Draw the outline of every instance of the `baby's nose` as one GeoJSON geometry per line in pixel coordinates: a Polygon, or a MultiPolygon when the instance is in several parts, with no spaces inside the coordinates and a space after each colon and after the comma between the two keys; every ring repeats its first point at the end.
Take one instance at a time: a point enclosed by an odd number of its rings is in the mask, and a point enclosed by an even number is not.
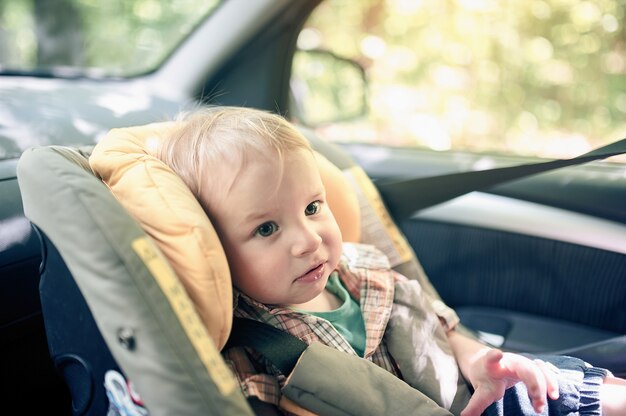
{"type": "Polygon", "coordinates": [[[305,225],[295,232],[293,245],[292,246],[292,255],[299,257],[312,253],[318,249],[322,241],[321,237],[314,227],[305,225]]]}

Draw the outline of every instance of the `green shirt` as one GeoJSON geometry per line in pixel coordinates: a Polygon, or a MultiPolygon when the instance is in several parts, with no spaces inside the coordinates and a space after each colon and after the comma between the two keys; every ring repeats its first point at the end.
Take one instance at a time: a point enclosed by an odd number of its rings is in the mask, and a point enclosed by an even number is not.
{"type": "Polygon", "coordinates": [[[330,322],[333,326],[348,342],[359,356],[363,357],[366,344],[366,339],[365,326],[359,303],[352,298],[339,280],[338,274],[334,271],[329,278],[326,288],[343,302],[339,308],[328,312],[306,312],[324,319],[330,322]]]}

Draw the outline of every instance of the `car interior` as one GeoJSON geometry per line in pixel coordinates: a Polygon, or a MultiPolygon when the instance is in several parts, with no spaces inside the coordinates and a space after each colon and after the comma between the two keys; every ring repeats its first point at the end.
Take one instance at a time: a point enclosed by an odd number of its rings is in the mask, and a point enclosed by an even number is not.
{"type": "MultiPolygon", "coordinates": [[[[51,356],[57,370],[64,378],[70,390],[73,414],[105,414],[112,399],[122,402],[132,400],[124,387],[117,388],[120,397],[107,396],[107,384],[95,382],[107,379],[110,371],[128,375],[137,390],[147,392],[142,394],[142,404],[163,410],[180,400],[164,402],[162,384],[174,388],[176,397],[182,394],[178,389],[186,388],[177,375],[181,368],[147,376],[146,368],[154,365],[154,360],[167,362],[164,346],[153,347],[155,332],[148,337],[141,334],[143,328],[162,328],[164,322],[153,314],[137,313],[133,309],[145,307],[153,311],[159,308],[157,300],[143,294],[149,288],[137,284],[130,275],[137,272],[137,266],[125,265],[126,279],[120,281],[119,258],[129,250],[128,229],[134,227],[135,233],[144,234],[140,227],[153,236],[166,254],[158,254],[176,270],[173,280],[186,280],[186,271],[174,265],[176,258],[172,253],[166,230],[172,230],[166,219],[181,217],[173,212],[158,216],[156,223],[150,212],[164,205],[166,198],[176,194],[167,189],[182,185],[162,179],[156,172],[164,167],[145,162],[151,155],[140,146],[154,140],[155,125],[148,125],[144,134],[141,127],[117,130],[110,134],[135,136],[129,145],[125,143],[102,150],[90,169],[88,151],[62,147],[43,148],[25,153],[17,167],[26,215],[33,223],[42,248],[42,274],[40,286],[42,309],[51,356]],[[149,192],[141,186],[158,188],[160,198],[155,205],[146,203],[149,192]],[[121,160],[109,171],[102,169],[101,154],[121,160]],[[135,164],[139,164],[153,183],[138,181],[135,164]],[[44,199],[57,210],[42,209],[44,199]],[[65,224],[72,217],[73,226],[58,225],[65,224]],[[139,187],[133,195],[124,192],[139,187]],[[128,156],[136,158],[129,167],[128,156]],[[108,188],[98,180],[101,174],[108,188]],[[158,358],[148,352],[158,352],[158,358]]],[[[570,331],[579,337],[567,351],[539,351],[544,352],[565,352],[621,374],[625,370],[624,356],[625,340],[623,336],[612,337],[571,325],[570,331]]],[[[495,335],[510,332],[512,326],[523,334],[523,325],[536,325],[522,314],[503,314],[500,325],[487,318],[488,326],[480,321],[480,310],[461,311],[462,321],[488,342],[495,335]]],[[[218,401],[212,391],[211,414],[242,414],[248,411],[240,395],[225,395],[226,399],[218,401]]],[[[334,152],[327,155],[330,160],[351,161],[341,149],[322,144],[310,135],[319,151],[334,152]]],[[[212,286],[204,298],[214,305],[227,295],[212,286]]],[[[159,282],[159,269],[151,268],[148,260],[137,251],[136,258],[146,263],[152,283],[159,282]]],[[[351,222],[362,217],[361,209],[352,204],[353,215],[340,215],[351,222]]],[[[512,336],[506,349],[522,351],[531,349],[526,345],[515,345],[516,337],[512,336]]],[[[339,212],[346,209],[346,201],[335,202],[329,194],[329,205],[339,212]]],[[[187,240],[178,250],[192,259],[194,251],[187,240]]],[[[546,320],[544,328],[562,330],[567,327],[546,320]]],[[[193,345],[194,336],[187,332],[167,336],[189,339],[193,345]]],[[[195,327],[195,333],[204,333],[204,348],[210,342],[204,328],[195,327]]],[[[204,247],[204,252],[215,252],[225,260],[220,249],[204,247]]],[[[229,320],[223,323],[215,316],[211,318],[220,327],[231,325],[229,320]]],[[[187,308],[202,311],[202,306],[194,305],[186,298],[187,308]]],[[[217,260],[205,258],[200,263],[213,267],[217,260]]],[[[212,332],[213,339],[219,348],[225,342],[212,332]]],[[[346,197],[346,189],[332,193],[332,197],[346,197]]],[[[227,270],[216,278],[230,283],[227,270]]],[[[195,396],[181,402],[204,402],[195,396]]],[[[133,236],[130,246],[134,248],[139,238],[133,236]]],[[[168,289],[161,285],[161,295],[167,296],[168,289]]],[[[362,221],[365,226],[372,226],[370,221],[362,221]]],[[[197,205],[198,216],[204,215],[197,205]]],[[[197,243],[210,240],[202,237],[197,243]]],[[[494,311],[485,310],[487,317],[494,311]]],[[[336,176],[330,183],[338,183],[336,176]]]]}
{"type": "MultiPolygon", "coordinates": [[[[440,150],[343,141],[332,144],[320,138],[294,86],[301,77],[294,56],[301,54],[334,65],[360,66],[327,52],[298,50],[298,37],[309,16],[324,2],[318,1],[225,1],[152,72],[126,79],[107,79],[1,76],[0,93],[0,119],[0,148],[10,149],[13,137],[32,137],[38,148],[0,159],[0,330],[2,396],[8,406],[58,414],[106,414],[111,400],[133,402],[138,413],[158,408],[177,414],[252,414],[243,396],[232,390],[218,355],[198,353],[218,348],[203,328],[198,339],[190,335],[157,277],[163,276],[180,290],[180,274],[124,206],[94,174],[86,161],[93,147],[110,129],[141,126],[173,116],[182,108],[204,105],[238,105],[278,112],[298,124],[317,150],[335,165],[360,197],[360,240],[381,246],[397,269],[419,279],[459,314],[463,327],[478,338],[504,350],[533,353],[562,353],[577,356],[626,377],[626,285],[622,284],[626,265],[626,184],[623,164],[594,162],[559,169],[472,192],[400,217],[385,208],[384,184],[391,182],[539,162],[539,158],[455,150],[440,150]],[[118,95],[116,103],[140,103],[146,107],[124,113],[95,106],[101,94],[118,95]],[[24,78],[35,83],[36,100],[25,94],[19,115],[11,115],[8,97],[17,103],[24,78]],[[130,243],[136,238],[146,238],[149,252],[166,272],[155,271],[130,243]],[[107,397],[105,385],[117,385],[117,397],[107,397]],[[130,396],[129,379],[144,401],[130,396]],[[153,392],[140,388],[157,380],[161,380],[153,392]],[[161,364],[144,371],[150,360],[161,364]],[[138,322],[152,324],[137,332],[138,322]]],[[[330,85],[339,88],[346,80],[332,77],[330,85]]],[[[230,326],[229,320],[216,319],[222,331],[230,326]]],[[[360,96],[367,85],[366,79],[355,88],[360,96]]],[[[202,319],[193,312],[189,318],[195,326],[202,319]]],[[[356,105],[351,117],[363,110],[356,105]]],[[[181,303],[193,310],[188,299],[181,303]]]]}

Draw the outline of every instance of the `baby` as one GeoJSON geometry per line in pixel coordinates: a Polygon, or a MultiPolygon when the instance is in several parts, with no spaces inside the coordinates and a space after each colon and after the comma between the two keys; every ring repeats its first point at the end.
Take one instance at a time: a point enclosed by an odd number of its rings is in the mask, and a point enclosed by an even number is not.
{"type": "MultiPolygon", "coordinates": [[[[160,156],[187,184],[212,220],[227,255],[235,288],[235,315],[261,321],[287,331],[308,343],[319,342],[372,361],[402,379],[401,370],[409,366],[387,346],[386,332],[394,325],[394,291],[396,287],[412,287],[420,295],[419,285],[390,269],[386,258],[373,247],[354,244],[344,246],[339,228],[328,205],[315,154],[299,131],[280,116],[248,108],[216,107],[191,114],[165,145],[160,156]]],[[[592,367],[575,358],[555,357],[545,361],[490,348],[442,324],[446,349],[473,393],[460,414],[466,416],[489,414],[532,414],[544,412],[592,414],[626,415],[626,381],[612,376],[608,371],[592,367]]],[[[280,411],[281,388],[286,377],[251,349],[233,348],[223,353],[252,403],[280,411]]],[[[450,408],[451,400],[437,399],[442,406],[450,408]]],[[[440,321],[434,313],[426,312],[438,326],[440,321]]]]}

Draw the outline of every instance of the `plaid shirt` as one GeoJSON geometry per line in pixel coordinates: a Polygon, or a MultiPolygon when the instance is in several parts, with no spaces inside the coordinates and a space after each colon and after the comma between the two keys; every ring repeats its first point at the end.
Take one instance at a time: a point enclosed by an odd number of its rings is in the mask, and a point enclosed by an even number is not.
{"type": "MultiPolygon", "coordinates": [[[[383,337],[392,308],[395,281],[407,279],[390,269],[389,261],[380,251],[372,246],[346,243],[343,247],[342,257],[336,272],[343,284],[353,298],[359,302],[365,325],[366,337],[365,358],[396,375],[400,374],[384,343],[383,337]]],[[[325,319],[283,307],[276,307],[262,304],[236,291],[234,316],[257,320],[286,331],[307,343],[318,342],[347,353],[357,355],[355,351],[340,333],[325,319]]],[[[255,351],[249,348],[235,347],[223,352],[224,358],[236,375],[246,396],[256,396],[262,401],[278,405],[286,377],[276,368],[255,351]]]]}

